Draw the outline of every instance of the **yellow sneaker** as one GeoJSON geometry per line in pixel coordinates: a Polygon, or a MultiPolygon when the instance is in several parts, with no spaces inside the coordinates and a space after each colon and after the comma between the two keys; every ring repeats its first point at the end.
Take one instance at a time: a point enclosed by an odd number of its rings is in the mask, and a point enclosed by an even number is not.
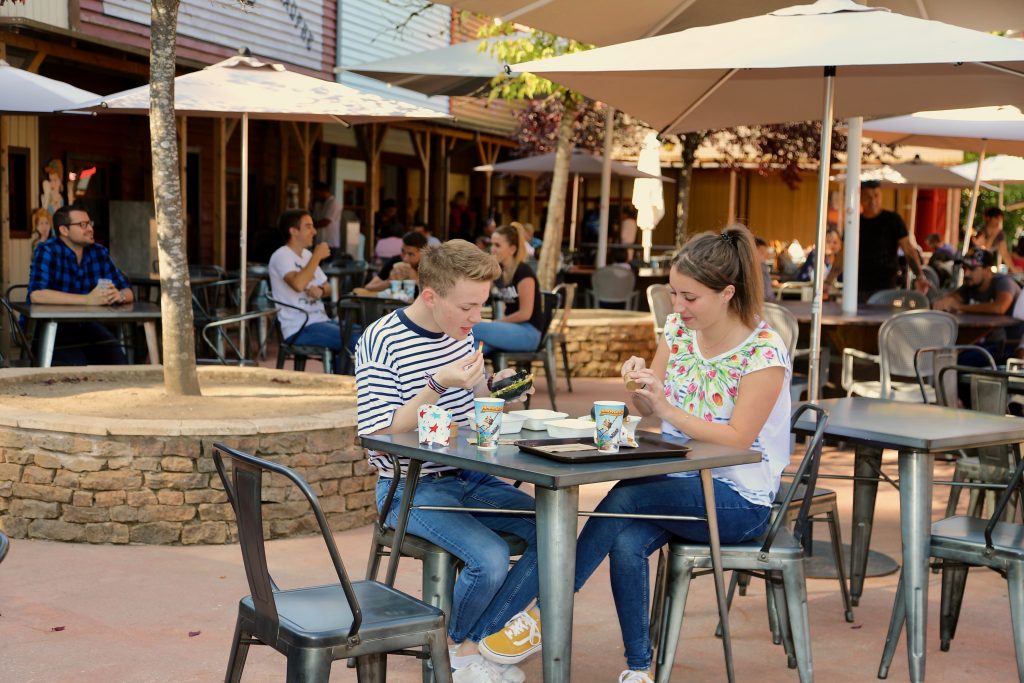
{"type": "Polygon", "coordinates": [[[519,613],[509,620],[502,630],[484,638],[479,644],[480,653],[484,658],[496,663],[507,665],[512,664],[517,664],[541,649],[541,627],[535,612],[531,611],[525,611],[519,613]]]}

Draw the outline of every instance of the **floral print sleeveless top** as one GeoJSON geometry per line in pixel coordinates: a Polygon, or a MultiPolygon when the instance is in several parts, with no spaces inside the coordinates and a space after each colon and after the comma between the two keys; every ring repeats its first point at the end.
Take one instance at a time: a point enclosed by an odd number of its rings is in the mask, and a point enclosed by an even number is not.
{"type": "MultiPolygon", "coordinates": [[[[762,453],[761,462],[713,470],[714,477],[723,481],[750,502],[761,505],[770,505],[778,488],[781,473],[788,464],[790,456],[790,438],[789,434],[791,362],[787,349],[780,336],[763,319],[740,345],[715,357],[705,358],[700,349],[695,332],[686,328],[678,314],[669,314],[664,333],[669,352],[664,383],[667,400],[674,406],[709,422],[729,423],[739,394],[740,381],[743,376],[770,367],[784,367],[785,379],[778,397],[764,397],[774,402],[773,409],[751,448],[762,453]]],[[[663,420],[663,431],[673,435],[688,436],[663,420]]],[[[677,476],[694,476],[696,473],[683,473],[677,476]]]]}

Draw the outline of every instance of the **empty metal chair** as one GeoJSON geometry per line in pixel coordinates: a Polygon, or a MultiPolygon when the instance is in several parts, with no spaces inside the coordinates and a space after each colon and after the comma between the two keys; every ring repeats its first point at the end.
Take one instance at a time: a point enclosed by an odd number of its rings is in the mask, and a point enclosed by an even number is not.
{"type": "Polygon", "coordinates": [[[896,381],[893,377],[916,377],[917,373],[914,363],[916,350],[923,347],[950,346],[956,343],[958,328],[956,319],[948,313],[929,310],[917,310],[898,314],[883,323],[878,332],[879,355],[875,355],[851,348],[844,348],[841,385],[851,395],[907,402],[921,402],[921,388],[917,382],[896,381]],[[855,360],[867,361],[879,365],[879,380],[855,381],[853,374],[855,360]]]}
{"type": "MultiPolygon", "coordinates": [[[[559,295],[553,292],[542,292],[542,330],[546,330],[539,343],[538,347],[535,351],[521,352],[495,351],[491,357],[495,372],[510,366],[528,369],[537,361],[542,362],[544,366],[550,402],[552,410],[557,410],[556,403],[556,364],[553,346],[549,341],[553,313],[559,306],[559,295]]],[[[527,396],[526,407],[529,407],[531,397],[527,396]]]]}
{"type": "Polygon", "coordinates": [[[427,646],[438,682],[450,683],[451,677],[443,611],[376,581],[351,582],[314,491],[290,468],[217,444],[212,457],[236,516],[238,535],[251,594],[241,600],[225,681],[232,683],[240,681],[250,644],[268,645],[287,657],[287,681],[328,682],[333,660],[355,658],[359,681],[385,678],[387,654],[427,646]],[[292,482],[310,504],[339,581],[335,584],[284,590],[275,585],[268,570],[263,535],[261,489],[264,472],[280,475],[292,482]],[[232,460],[230,476],[225,467],[224,456],[232,460]]]}
{"type": "MultiPolygon", "coordinates": [[[[785,526],[787,515],[777,515],[765,533],[758,539],[744,543],[721,545],[722,568],[743,571],[764,577],[771,587],[777,614],[775,618],[788,656],[795,659],[801,683],[810,683],[813,679],[806,587],[803,565],[804,552],[800,542],[807,524],[819,467],[824,430],[828,419],[827,410],[806,403],[793,414],[792,426],[806,410],[816,413],[815,433],[809,440],[804,458],[794,476],[794,481],[802,484],[803,499],[792,531],[785,526]]],[[[696,571],[710,567],[710,549],[708,545],[674,539],[669,546],[669,564],[663,609],[663,627],[660,631],[657,657],[656,680],[660,683],[667,683],[670,679],[683,618],[690,580],[696,571]]],[[[799,487],[790,486],[780,504],[781,509],[788,509],[794,501],[799,487]]]]}
{"type": "Polygon", "coordinates": [[[646,294],[650,310],[653,317],[654,327],[654,331],[656,343],[660,344],[662,339],[664,329],[667,316],[673,312],[673,305],[671,300],[670,287],[666,284],[653,284],[648,286],[646,294]]]}
{"type": "MultiPolygon", "coordinates": [[[[931,524],[930,556],[942,560],[942,585],[940,615],[940,648],[947,652],[956,630],[969,567],[987,567],[1007,578],[1013,636],[1019,680],[1024,680],[1024,525],[1001,521],[1013,495],[1019,496],[1024,465],[1024,460],[1017,466],[1006,488],[1001,494],[990,519],[960,516],[946,518],[931,524]]],[[[901,572],[885,645],[878,672],[878,678],[886,678],[906,617],[903,576],[901,572]]],[[[1020,458],[1020,445],[1014,445],[1016,458],[1020,458]]]]}
{"type": "Polygon", "coordinates": [[[929,283],[930,287],[934,289],[937,293],[941,288],[941,279],[937,270],[933,267],[929,265],[922,265],[921,268],[922,274],[929,283]]]}
{"type": "Polygon", "coordinates": [[[921,309],[926,309],[930,308],[930,303],[926,294],[915,290],[905,289],[885,289],[874,293],[867,299],[867,304],[886,305],[896,308],[901,308],[906,310],[921,309]]]}
{"type": "Polygon", "coordinates": [[[272,323],[277,313],[273,308],[251,311],[244,314],[232,315],[207,323],[202,329],[201,337],[216,358],[212,359],[196,359],[199,364],[212,362],[225,365],[254,366],[258,364],[255,359],[265,357],[267,336],[260,337],[258,330],[272,323]],[[252,353],[245,353],[236,340],[240,339],[240,332],[232,336],[231,331],[237,327],[239,331],[244,326],[248,329],[249,324],[255,325],[257,334],[247,336],[247,343],[252,353]],[[230,349],[230,355],[226,349],[230,349]]]}
{"type": "Polygon", "coordinates": [[[588,292],[590,306],[594,308],[603,308],[602,304],[611,304],[629,310],[636,310],[639,294],[636,290],[636,276],[632,269],[614,265],[610,265],[595,270],[591,277],[591,288],[588,292]]]}
{"type": "Polygon", "coordinates": [[[553,288],[552,292],[558,295],[560,299],[561,307],[558,318],[553,320],[553,328],[549,331],[548,342],[551,346],[553,354],[555,345],[559,345],[563,363],[563,368],[569,391],[573,392],[571,380],[572,368],[569,362],[567,343],[568,324],[571,313],[577,287],[577,283],[561,283],[553,288]]]}

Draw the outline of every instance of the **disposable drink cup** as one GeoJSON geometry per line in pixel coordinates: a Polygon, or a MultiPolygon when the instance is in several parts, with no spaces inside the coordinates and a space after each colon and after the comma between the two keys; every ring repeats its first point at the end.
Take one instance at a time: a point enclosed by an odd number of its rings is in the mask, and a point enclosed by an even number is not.
{"type": "Polygon", "coordinates": [[[412,280],[402,280],[401,283],[404,294],[410,302],[414,299],[416,285],[416,281],[412,280]]]}
{"type": "Polygon", "coordinates": [[[390,280],[389,283],[390,293],[393,295],[398,295],[402,290],[402,281],[398,280],[390,280]]]}
{"type": "Polygon", "coordinates": [[[594,442],[600,452],[607,453],[618,453],[622,433],[625,410],[625,403],[617,401],[595,401],[593,413],[595,420],[594,442]]]}
{"type": "Polygon", "coordinates": [[[479,449],[496,449],[500,431],[504,405],[504,399],[485,397],[474,399],[474,416],[476,431],[476,444],[479,449]]]}

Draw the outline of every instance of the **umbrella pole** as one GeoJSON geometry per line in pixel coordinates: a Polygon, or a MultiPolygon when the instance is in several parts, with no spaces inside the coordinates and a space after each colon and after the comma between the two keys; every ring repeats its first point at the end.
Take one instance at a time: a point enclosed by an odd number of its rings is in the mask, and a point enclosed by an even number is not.
{"type": "MultiPolygon", "coordinates": [[[[977,205],[978,196],[980,189],[980,182],[987,146],[988,139],[983,139],[976,169],[976,174],[973,187],[968,211],[965,219],[963,231],[964,235],[961,247],[961,257],[965,257],[969,250],[973,233],[973,226],[977,205]]],[[[954,274],[954,281],[958,287],[962,284],[963,271],[961,266],[956,264],[954,274]]]]}
{"type": "Polygon", "coordinates": [[[609,233],[611,166],[611,156],[613,144],[614,122],[615,108],[606,105],[605,120],[605,135],[601,174],[600,221],[596,262],[596,267],[600,268],[606,265],[609,233]]]}
{"type": "MultiPolygon", "coordinates": [[[[239,268],[240,278],[239,286],[240,314],[244,314],[246,310],[246,281],[247,259],[247,223],[248,181],[247,175],[248,163],[248,114],[243,112],[241,127],[241,218],[239,244],[240,242],[240,264],[239,268]]],[[[240,325],[239,351],[240,359],[245,360],[246,341],[245,341],[246,325],[243,321],[240,325]]]]}
{"type": "Polygon", "coordinates": [[[812,305],[811,337],[810,341],[808,399],[814,401],[819,399],[819,384],[821,345],[821,317],[824,276],[824,247],[827,222],[827,213],[829,170],[831,154],[836,67],[830,66],[824,68],[825,88],[820,149],[818,188],[818,216],[815,251],[816,260],[814,271],[814,293],[812,305]]]}
{"type": "Polygon", "coordinates": [[[842,253],[843,257],[843,285],[842,308],[843,313],[853,315],[857,314],[859,278],[860,187],[859,179],[861,172],[861,148],[863,117],[848,118],[847,166],[844,199],[844,224],[842,253]]]}

